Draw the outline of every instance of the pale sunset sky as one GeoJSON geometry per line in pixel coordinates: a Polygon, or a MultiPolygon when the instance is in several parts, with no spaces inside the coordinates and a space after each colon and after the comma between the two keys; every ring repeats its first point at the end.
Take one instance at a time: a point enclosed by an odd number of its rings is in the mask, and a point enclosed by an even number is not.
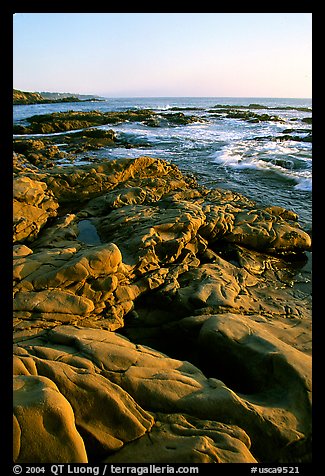
{"type": "Polygon", "coordinates": [[[67,92],[115,97],[211,96],[218,97],[283,97],[312,98],[312,13],[15,13],[13,19],[13,87],[25,91],[67,92]]]}

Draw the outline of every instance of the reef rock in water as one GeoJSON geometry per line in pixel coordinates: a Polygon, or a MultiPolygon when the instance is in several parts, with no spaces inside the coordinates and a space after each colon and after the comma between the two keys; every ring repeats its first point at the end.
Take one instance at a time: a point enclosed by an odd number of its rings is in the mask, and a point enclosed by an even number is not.
{"type": "Polygon", "coordinates": [[[102,162],[80,167],[38,168],[25,165],[23,156],[16,155],[14,171],[14,454],[17,463],[98,462],[129,463],[202,463],[231,462],[291,463],[311,460],[311,292],[298,281],[311,249],[311,237],[299,226],[297,214],[280,207],[260,208],[248,198],[228,190],[203,188],[172,164],[148,157],[102,162]]]}

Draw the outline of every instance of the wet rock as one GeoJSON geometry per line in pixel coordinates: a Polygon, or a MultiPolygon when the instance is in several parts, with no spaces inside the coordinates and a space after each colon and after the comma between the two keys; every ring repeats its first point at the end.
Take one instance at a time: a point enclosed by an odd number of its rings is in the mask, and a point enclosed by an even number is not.
{"type": "Polygon", "coordinates": [[[147,109],[133,110],[110,112],[100,112],[95,110],[87,112],[75,111],[59,112],[48,114],[32,116],[25,120],[31,125],[27,126],[14,125],[14,133],[18,134],[51,133],[62,132],[71,130],[82,129],[100,125],[115,124],[127,121],[134,122],[143,122],[149,125],[159,125],[167,123],[179,125],[180,124],[184,125],[190,123],[200,120],[198,117],[185,115],[184,113],[172,113],[158,114],[151,110],[147,109]]]}
{"type": "Polygon", "coordinates": [[[50,140],[18,139],[20,140],[14,140],[13,145],[13,149],[16,153],[23,154],[26,158],[28,162],[32,164],[37,166],[41,165],[48,165],[52,160],[56,160],[61,159],[66,157],[65,153],[61,152],[58,146],[54,144],[52,144],[50,140]]]}
{"type": "Polygon", "coordinates": [[[218,105],[209,112],[216,113],[220,113],[224,115],[228,118],[244,120],[250,122],[256,122],[254,123],[268,121],[284,122],[285,121],[276,115],[271,115],[266,113],[260,114],[251,111],[247,111],[239,110],[238,106],[235,108],[234,106],[218,105]]]}

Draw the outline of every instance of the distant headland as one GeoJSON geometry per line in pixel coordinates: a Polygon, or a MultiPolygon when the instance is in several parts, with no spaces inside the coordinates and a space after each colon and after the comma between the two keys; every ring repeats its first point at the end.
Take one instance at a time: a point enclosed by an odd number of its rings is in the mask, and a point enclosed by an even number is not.
{"type": "Polygon", "coordinates": [[[29,92],[13,89],[13,105],[37,104],[41,103],[48,104],[46,103],[77,102],[102,101],[105,99],[100,97],[91,95],[84,95],[67,93],[51,92],[29,92]]]}

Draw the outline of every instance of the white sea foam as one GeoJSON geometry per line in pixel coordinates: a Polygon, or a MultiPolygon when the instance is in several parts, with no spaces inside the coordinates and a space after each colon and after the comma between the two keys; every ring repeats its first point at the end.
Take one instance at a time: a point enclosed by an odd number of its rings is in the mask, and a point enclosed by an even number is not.
{"type": "Polygon", "coordinates": [[[297,190],[304,191],[312,191],[312,178],[300,178],[300,179],[297,184],[293,187],[297,190]]]}
{"type": "Polygon", "coordinates": [[[277,174],[282,179],[286,179],[296,182],[295,189],[303,191],[311,191],[311,159],[300,155],[298,147],[288,147],[280,143],[269,142],[265,144],[253,144],[246,141],[239,141],[223,147],[222,149],[211,154],[212,162],[234,170],[255,170],[261,172],[277,174]]]}
{"type": "Polygon", "coordinates": [[[169,105],[171,104],[167,104],[165,105],[159,106],[155,109],[160,110],[168,110],[172,108],[174,106],[169,105]]]}
{"type": "MultiPolygon", "coordinates": [[[[163,113],[174,107],[185,108],[201,108],[197,110],[184,109],[184,113],[205,118],[206,122],[198,122],[185,125],[171,125],[165,124],[161,127],[153,127],[137,122],[128,122],[98,127],[104,129],[112,129],[133,144],[132,148],[106,148],[87,152],[90,159],[117,159],[123,157],[137,157],[141,155],[148,155],[174,162],[182,169],[197,173],[212,186],[220,182],[226,183],[233,189],[245,194],[247,192],[253,200],[293,207],[305,222],[309,223],[311,218],[309,193],[312,189],[312,142],[284,140],[283,132],[287,129],[311,129],[309,124],[301,122],[302,118],[311,116],[310,112],[295,110],[296,106],[311,106],[310,101],[304,100],[253,98],[111,98],[104,102],[95,105],[88,103],[70,104],[28,105],[14,107],[14,122],[23,121],[34,114],[41,114],[76,109],[86,111],[95,109],[104,112],[147,108],[163,113]],[[249,105],[253,103],[263,104],[267,107],[281,106],[293,106],[290,110],[264,110],[269,114],[280,115],[286,122],[263,121],[258,123],[253,123],[236,119],[218,117],[208,112],[217,104],[249,105]],[[305,200],[300,200],[303,193],[305,200]],[[142,146],[135,145],[142,142],[142,146]]],[[[55,135],[72,134],[77,131],[50,134],[15,135],[15,138],[38,138],[55,135]]],[[[77,165],[89,162],[83,153],[74,164],[77,165]]],[[[303,137],[302,132],[291,133],[303,137]]],[[[262,113],[263,109],[254,112],[262,113]]],[[[63,165],[64,161],[57,161],[63,165]]]]}

